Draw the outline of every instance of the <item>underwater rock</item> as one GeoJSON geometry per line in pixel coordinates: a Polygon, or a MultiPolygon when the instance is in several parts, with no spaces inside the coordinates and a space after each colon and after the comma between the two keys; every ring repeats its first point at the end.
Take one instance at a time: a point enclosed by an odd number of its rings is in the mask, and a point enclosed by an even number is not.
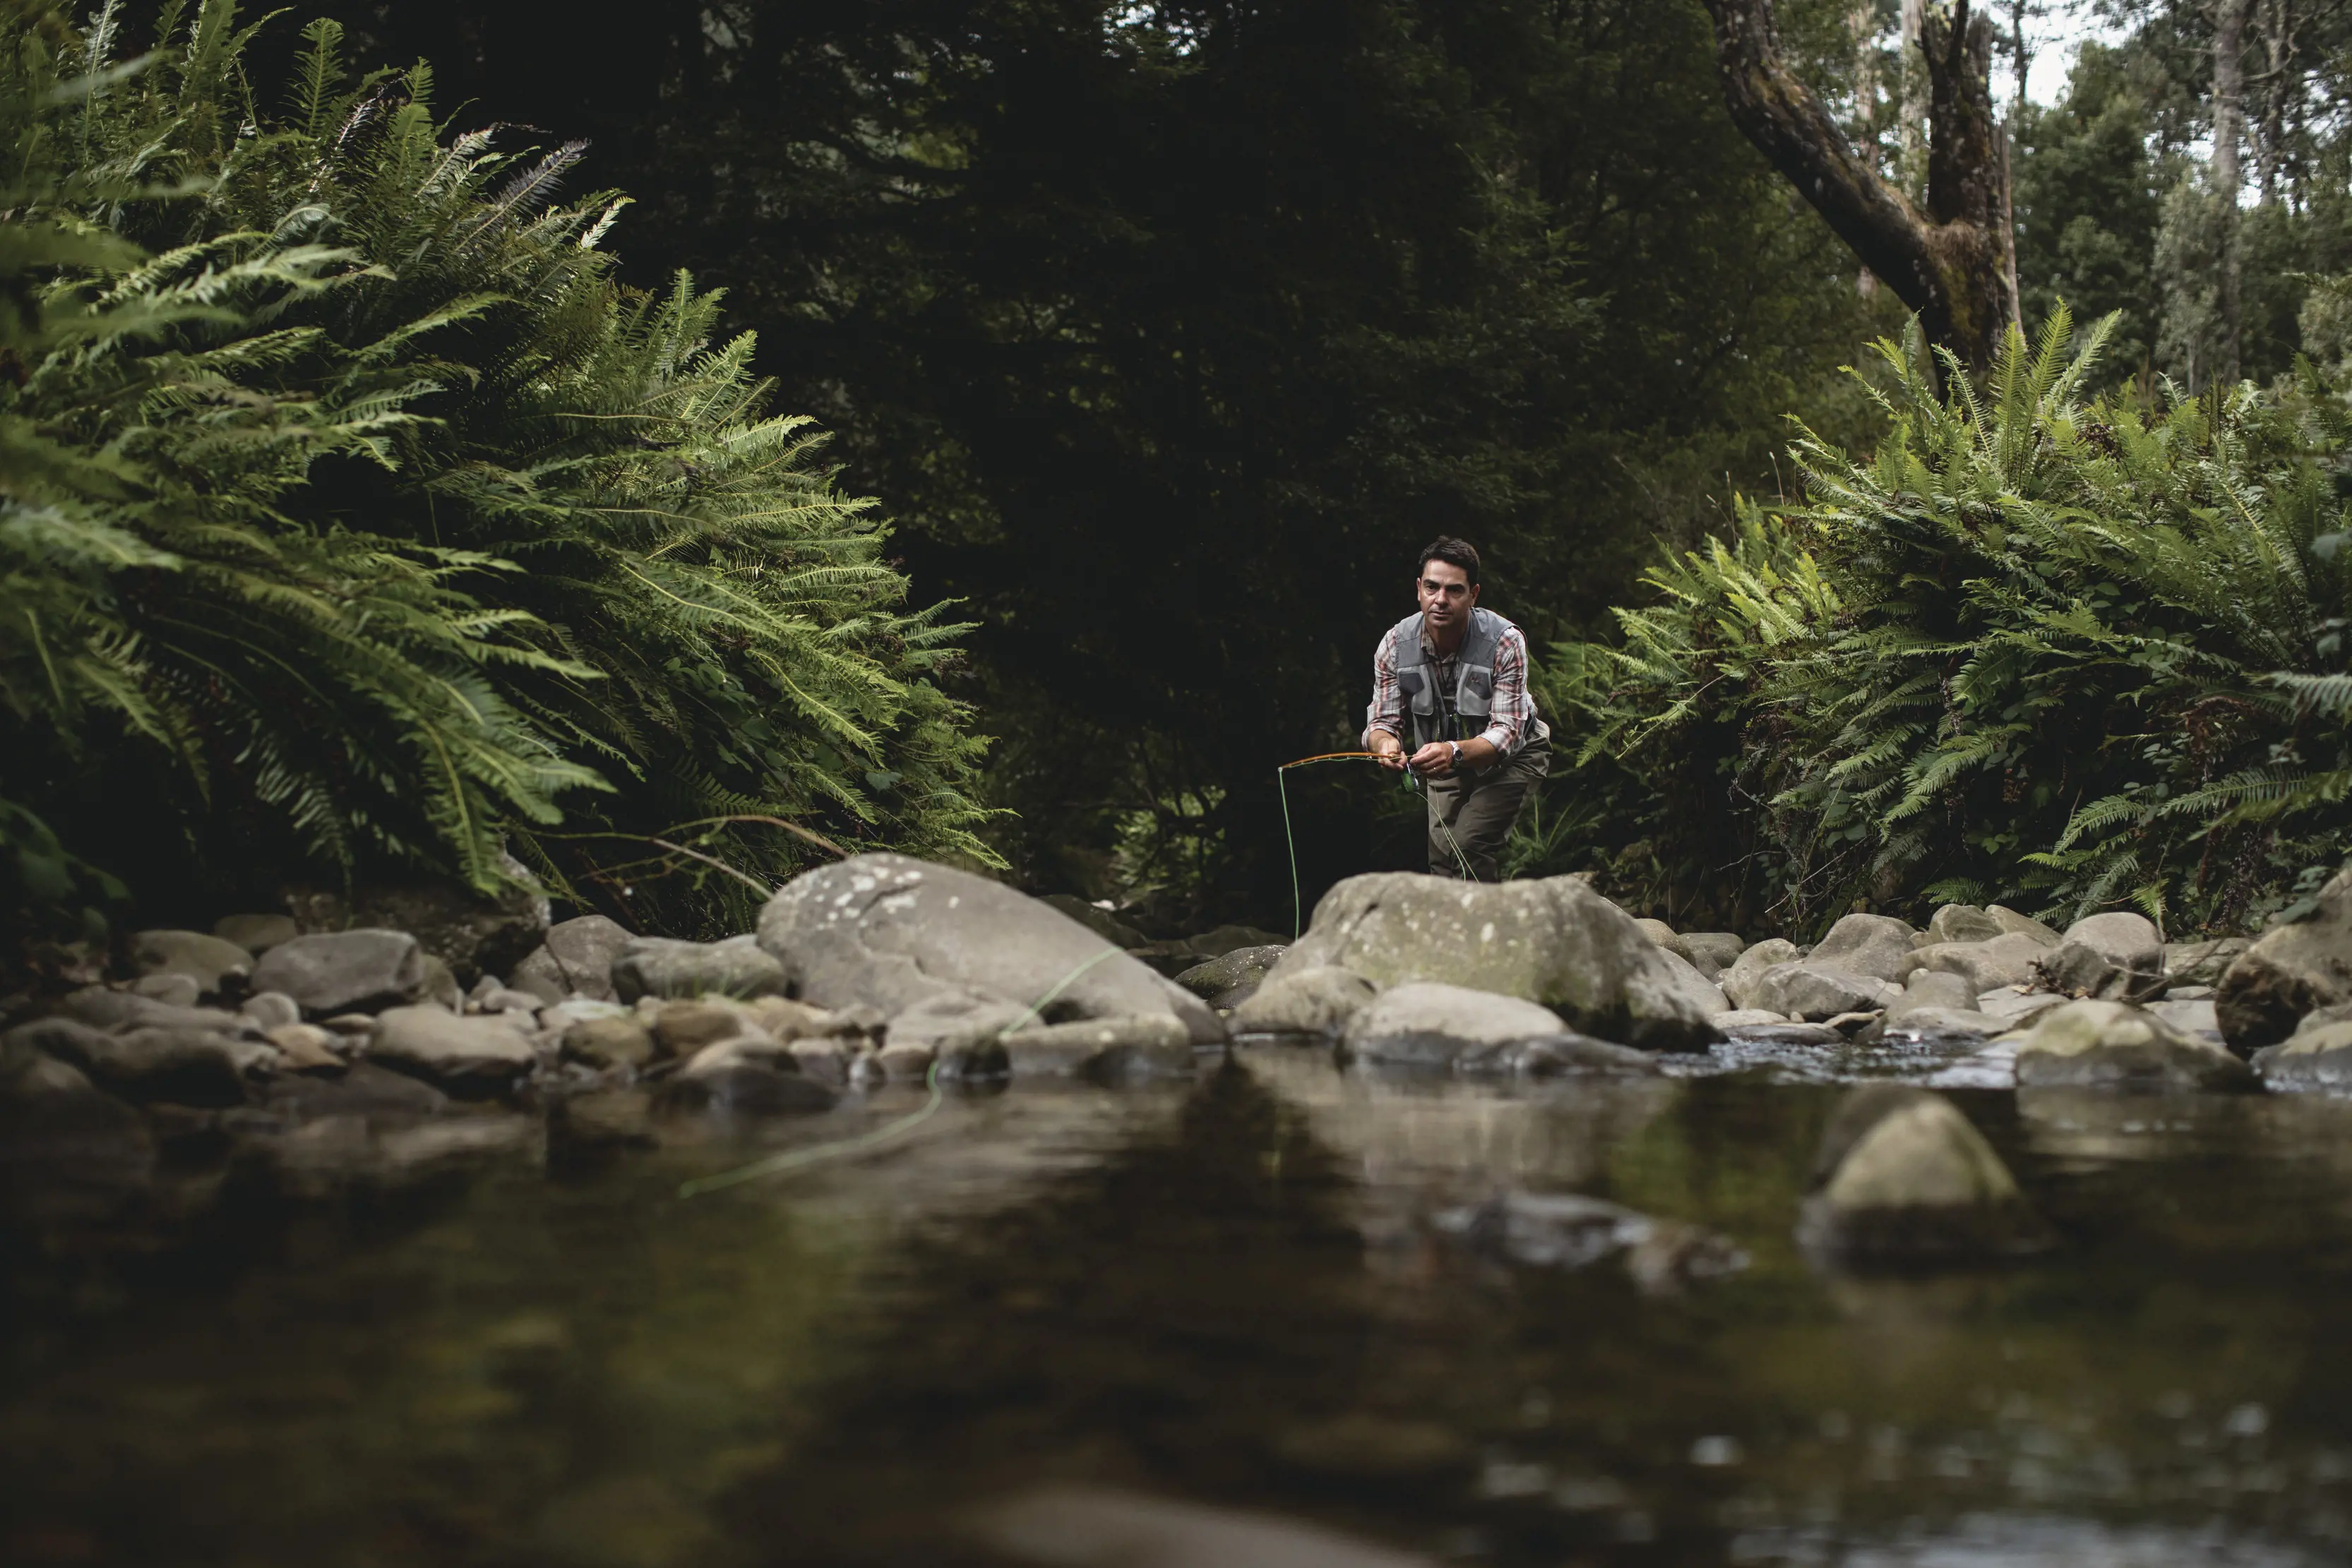
{"type": "Polygon", "coordinates": [[[1806,1250],[1840,1266],[1907,1268],[2016,1255],[2045,1249],[2053,1239],[1995,1152],[1948,1101],[1927,1090],[1877,1083],[1851,1092],[1834,1113],[1817,1154],[1811,1188],[1801,1207],[1796,1239],[1806,1250]]]}
{"type": "Polygon", "coordinates": [[[1579,1270],[1612,1258],[1621,1259],[1639,1283],[1653,1293],[1735,1272],[1748,1265],[1748,1255],[1726,1238],[1681,1222],[1660,1220],[1616,1204],[1580,1195],[1538,1194],[1515,1191],[1499,1195],[1481,1204],[1442,1211],[1431,1218],[1433,1228],[1467,1245],[1530,1267],[1579,1270]]]}

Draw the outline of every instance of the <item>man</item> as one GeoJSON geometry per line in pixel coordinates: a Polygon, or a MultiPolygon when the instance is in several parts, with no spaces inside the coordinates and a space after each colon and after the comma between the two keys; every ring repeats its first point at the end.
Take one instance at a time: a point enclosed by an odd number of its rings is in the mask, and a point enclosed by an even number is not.
{"type": "Polygon", "coordinates": [[[1549,769],[1549,731],[1527,686],[1528,652],[1524,633],[1500,615],[1477,608],[1480,565],[1476,549],[1458,538],[1441,537],[1423,550],[1415,580],[1420,610],[1391,629],[1375,649],[1375,687],[1363,743],[1389,768],[1412,771],[1425,781],[1432,873],[1496,881],[1499,852],[1529,793],[1549,769]]]}

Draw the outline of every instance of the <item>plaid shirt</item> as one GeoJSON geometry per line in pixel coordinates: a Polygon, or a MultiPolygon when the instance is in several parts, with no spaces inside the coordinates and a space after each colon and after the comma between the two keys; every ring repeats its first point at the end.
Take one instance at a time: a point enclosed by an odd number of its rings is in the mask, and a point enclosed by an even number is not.
{"type": "MultiPolygon", "coordinates": [[[[1476,737],[1488,742],[1504,759],[1517,754],[1528,742],[1547,740],[1549,729],[1538,716],[1536,704],[1527,684],[1528,651],[1523,632],[1507,622],[1494,656],[1494,686],[1487,727],[1476,737]]],[[[1397,678],[1391,635],[1383,634],[1376,647],[1374,692],[1362,742],[1368,747],[1373,731],[1385,732],[1411,748],[1411,724],[1397,678]]],[[[1443,711],[1448,715],[1458,675],[1456,655],[1439,655],[1426,629],[1421,638],[1443,711]]]]}

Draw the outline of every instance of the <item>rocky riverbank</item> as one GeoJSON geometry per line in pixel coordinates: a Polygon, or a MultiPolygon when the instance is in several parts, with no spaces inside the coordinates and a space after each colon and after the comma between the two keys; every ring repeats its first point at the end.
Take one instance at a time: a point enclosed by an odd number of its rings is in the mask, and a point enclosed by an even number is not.
{"type": "MultiPolygon", "coordinates": [[[[2253,939],[2169,945],[2137,914],[2101,913],[2059,931],[2003,907],[1945,906],[1921,930],[1886,915],[1850,915],[1810,947],[1637,921],[1575,878],[1478,887],[1398,873],[1357,877],[1332,889],[1295,946],[1235,927],[1182,943],[1147,944],[1089,905],[1031,898],[982,877],[881,853],[809,872],[774,894],[753,932],[712,944],[639,936],[598,915],[549,924],[543,904],[478,905],[425,893],[375,900],[292,899],[289,913],[229,915],[210,932],[148,930],[127,944],[129,969],[49,997],[14,998],[0,1045],[0,1137],[8,1219],[37,1233],[183,1221],[240,1187],[297,1197],[398,1185],[527,1145],[556,1167],[678,1137],[751,1132],[851,1113],[896,1084],[971,1091],[1046,1077],[1114,1082],[1192,1077],[1233,1051],[1326,1050],[1346,1069],[1523,1079],[1659,1076],[1761,1044],[1824,1060],[1931,1044],[1974,1065],[1973,1082],[2103,1092],[2199,1092],[2352,1085],[2352,873],[2336,878],[2306,917],[2253,939]]],[[[1860,1089],[1828,1135],[1799,1234],[1810,1249],[1851,1262],[2020,1252],[2050,1241],[1989,1146],[1932,1091],[1860,1089]]]]}

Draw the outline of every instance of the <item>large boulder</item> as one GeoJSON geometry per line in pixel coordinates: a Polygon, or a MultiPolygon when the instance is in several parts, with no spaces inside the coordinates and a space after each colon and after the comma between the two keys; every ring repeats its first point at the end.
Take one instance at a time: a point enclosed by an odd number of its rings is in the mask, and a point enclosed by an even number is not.
{"type": "Polygon", "coordinates": [[[1877,1083],[1851,1092],[1834,1113],[1817,1154],[1811,1189],[1801,1208],[1797,1239],[1807,1250],[1847,1267],[1912,1268],[2028,1252],[2048,1246],[2051,1233],[2031,1208],[1998,1154],[1947,1099],[1927,1090],[1877,1083]]]}
{"type": "Polygon", "coordinates": [[[2216,1001],[2221,1028],[2231,1047],[2242,1053],[2288,1039],[2305,1015],[2323,1008],[2352,1000],[2352,868],[2347,868],[2326,883],[2311,909],[2299,919],[2271,927],[2229,966],[2219,985],[2216,1001]]]}
{"type": "Polygon", "coordinates": [[[2219,1044],[2179,1030],[2143,1009],[2115,1001],[2083,998],[2045,1013],[2018,1041],[2015,1079],[2021,1088],[2089,1087],[2222,1089],[2252,1087],[2253,1074],[2242,1061],[2219,1044]]]}
{"type": "Polygon", "coordinates": [[[1718,977],[1718,985],[1735,1009],[1755,1009],[1762,1005],[1752,998],[1764,973],[1780,965],[1797,961],[1802,955],[1795,944],[1783,938],[1768,938],[1744,949],[1718,977]]]}
{"type": "Polygon", "coordinates": [[[1223,1044],[1225,1027],[1206,1004],[1050,906],[982,876],[896,854],[868,852],[804,873],[774,894],[761,915],[757,942],[782,970],[786,994],[828,1008],[870,1007],[892,1020],[892,1040],[900,1038],[902,1016],[921,1005],[960,1000],[980,1009],[1011,1007],[1023,1023],[1049,1024],[1162,1014],[1179,1019],[1193,1045],[1223,1044]]]}
{"type": "Polygon", "coordinates": [[[1763,972],[1745,991],[1744,1006],[1816,1022],[1851,1013],[1874,1011],[1886,1007],[1901,996],[1900,988],[1884,980],[1825,966],[1810,959],[1777,965],[1763,972]]]}
{"type": "Polygon", "coordinates": [[[790,986],[782,965],[750,934],[713,943],[643,936],[628,938],[608,967],[614,999],[630,1004],[642,998],[685,998],[715,996],[742,999],[787,994],[790,986]]]}
{"type": "Polygon", "coordinates": [[[1806,956],[1807,962],[1815,967],[1901,985],[1915,966],[1912,956],[1918,934],[1906,923],[1895,917],[1864,914],[1851,914],[1840,919],[1806,956]]]}
{"type": "Polygon", "coordinates": [[[1706,1009],[1689,998],[1664,955],[1625,913],[1574,877],[1483,884],[1413,873],[1390,873],[1357,876],[1336,884],[1317,905],[1310,928],[1275,971],[1276,979],[1292,966],[1339,965],[1385,987],[1435,981],[1517,998],[1549,1008],[1579,1031],[1652,1050],[1696,1050],[1720,1038],[1706,1009]]]}
{"type": "Polygon", "coordinates": [[[2147,999],[2161,990],[2165,983],[2165,954],[2159,931],[2146,916],[2128,912],[2107,912],[2084,917],[2069,927],[2061,942],[2040,957],[2039,973],[2046,988],[2074,997],[2137,1001],[2147,999]]]}
{"type": "Polygon", "coordinates": [[[2001,988],[2028,984],[2035,976],[2035,965],[2047,950],[2043,944],[2026,933],[2007,933],[1984,940],[1935,944],[1916,948],[1911,957],[1916,967],[1963,977],[1972,990],[1979,994],[2001,988]]]}
{"type": "Polygon", "coordinates": [[[550,925],[542,944],[515,965],[509,979],[513,987],[552,1003],[572,994],[604,1002],[616,999],[612,976],[613,966],[634,939],[629,930],[605,916],[593,914],[550,925]]]}
{"type": "Polygon", "coordinates": [[[1301,967],[1291,963],[1272,972],[1253,996],[1234,1009],[1231,1022],[1236,1035],[1337,1038],[1354,1016],[1375,998],[1378,988],[1361,976],[1333,965],[1301,967]]]}
{"type": "Polygon", "coordinates": [[[1661,948],[1677,993],[1709,1017],[1729,1009],[1730,1005],[1723,991],[1693,962],[1670,948],[1661,948]]]}
{"type": "Polygon", "coordinates": [[[1730,967],[1746,949],[1748,944],[1736,934],[1725,932],[1682,933],[1682,939],[1693,965],[1712,981],[1717,980],[1721,971],[1730,967]]]}
{"type": "Polygon", "coordinates": [[[1346,1029],[1345,1046],[1349,1057],[1367,1063],[1447,1067],[1499,1054],[1518,1042],[1561,1034],[1561,1019],[1549,1009],[1522,998],[1440,983],[1412,982],[1391,988],[1354,1016],[1346,1029]]]}
{"type": "Polygon", "coordinates": [[[1657,946],[1688,962],[1692,957],[1692,953],[1685,940],[1666,922],[1652,918],[1636,918],[1635,924],[1657,946]]]}
{"type": "Polygon", "coordinates": [[[2004,934],[2002,924],[1979,906],[1954,904],[1941,906],[1934,912],[1926,929],[1923,945],[1988,941],[2004,934]]]}
{"type": "Polygon", "coordinates": [[[526,1028],[510,1013],[462,1017],[434,1007],[395,1007],[382,1014],[367,1054],[370,1061],[410,1072],[456,1094],[494,1092],[509,1087],[536,1066],[537,1057],[526,1028]]]}
{"type": "Polygon", "coordinates": [[[414,936],[401,930],[371,928],[307,935],[273,946],[257,961],[251,980],[255,991],[278,991],[290,998],[310,1017],[324,1017],[356,1011],[373,1011],[415,1000],[425,993],[432,978],[424,952],[414,936]]]}
{"type": "Polygon", "coordinates": [[[2059,933],[2040,920],[1998,904],[1987,906],[1986,913],[2000,928],[2003,935],[2024,935],[2032,937],[2038,945],[2046,947],[2056,946],[2061,939],[2059,933]]]}

